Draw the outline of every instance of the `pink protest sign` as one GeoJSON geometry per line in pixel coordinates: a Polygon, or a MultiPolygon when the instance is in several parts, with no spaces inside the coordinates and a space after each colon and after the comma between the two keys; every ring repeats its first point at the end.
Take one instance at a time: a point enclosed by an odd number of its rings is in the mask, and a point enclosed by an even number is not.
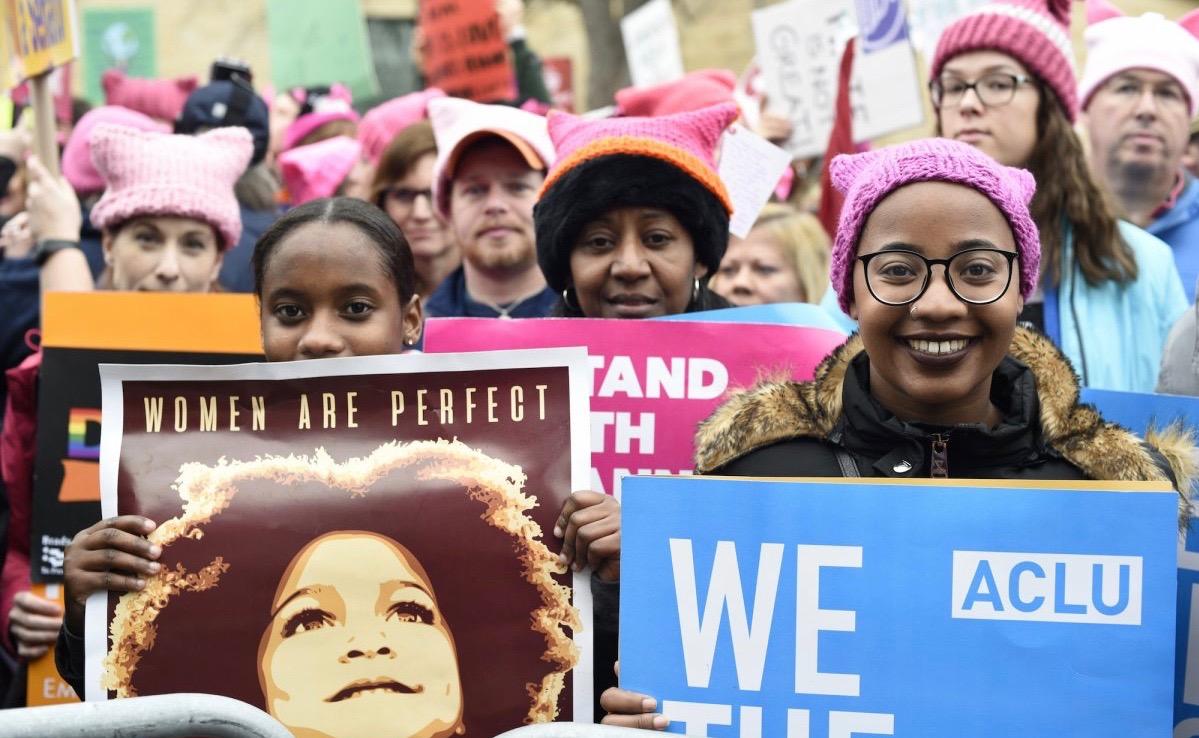
{"type": "Polygon", "coordinates": [[[592,371],[591,415],[592,489],[619,495],[619,479],[626,474],[690,473],[693,467],[693,438],[697,424],[708,416],[730,391],[751,387],[759,377],[788,375],[797,380],[810,380],[818,363],[846,337],[835,331],[811,327],[734,323],[575,319],[508,320],[457,318],[428,320],[425,333],[425,351],[432,353],[574,346],[586,346],[592,371]]]}

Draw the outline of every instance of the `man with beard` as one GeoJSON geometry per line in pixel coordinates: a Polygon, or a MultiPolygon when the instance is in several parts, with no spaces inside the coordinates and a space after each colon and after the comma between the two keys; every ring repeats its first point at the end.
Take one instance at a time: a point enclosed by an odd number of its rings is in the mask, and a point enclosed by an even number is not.
{"type": "Polygon", "coordinates": [[[546,317],[556,303],[557,295],[548,288],[537,263],[532,214],[537,195],[554,155],[544,118],[512,107],[480,104],[461,99],[443,98],[430,101],[428,108],[438,147],[433,180],[433,201],[439,213],[449,222],[462,251],[463,265],[448,276],[427,300],[426,315],[434,317],[487,317],[512,318],[546,317]]]}
{"type": "Polygon", "coordinates": [[[1169,244],[1189,299],[1194,302],[1199,269],[1199,182],[1181,166],[1189,138],[1189,126],[1199,107],[1199,10],[1174,23],[1153,12],[1137,17],[1125,16],[1102,0],[1088,0],[1087,63],[1079,90],[1091,145],[1092,165],[1100,182],[1121,210],[1121,215],[1169,244]]]}

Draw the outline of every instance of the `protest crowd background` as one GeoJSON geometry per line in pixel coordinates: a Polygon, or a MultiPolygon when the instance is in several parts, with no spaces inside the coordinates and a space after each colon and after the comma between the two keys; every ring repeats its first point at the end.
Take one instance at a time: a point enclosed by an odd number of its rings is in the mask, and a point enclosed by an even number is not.
{"type": "MultiPolygon", "coordinates": [[[[33,85],[13,72],[0,99],[0,694],[9,709],[29,701],[31,674],[64,685],[45,703],[74,700],[83,691],[84,603],[88,594],[137,590],[161,570],[145,537],[154,526],[128,516],[63,529],[57,576],[42,575],[48,550],[30,522],[40,508],[35,478],[59,463],[39,441],[43,334],[84,317],[65,292],[202,292],[211,315],[150,316],[117,307],[112,330],[128,337],[127,349],[160,331],[193,340],[223,357],[202,363],[267,362],[471,349],[446,319],[663,319],[797,325],[831,332],[836,341],[805,346],[760,346],[761,352],[808,363],[804,383],[767,378],[716,397],[702,422],[689,421],[679,436],[695,439],[693,466],[668,471],[758,477],[865,477],[1168,482],[1186,499],[1196,462],[1194,436],[1179,428],[1140,437],[1107,424],[1079,392],[1139,393],[1168,403],[1199,396],[1199,11],[1187,0],[262,0],[141,4],[80,0],[73,7],[79,54],[42,81],[53,104],[53,161],[38,150],[33,85]],[[249,336],[219,345],[205,335],[249,336]]],[[[594,570],[596,720],[643,728],[665,728],[659,707],[619,687],[613,671],[619,633],[620,505],[605,474],[591,489],[574,490],[558,517],[567,561],[594,570]]],[[[570,346],[479,327],[481,349],[570,346]]],[[[610,329],[596,320],[571,321],[562,331],[584,344],[610,329]]],[[[98,396],[98,377],[67,376],[98,396]]],[[[5,29],[7,65],[15,53],[10,25],[5,29]]]]}

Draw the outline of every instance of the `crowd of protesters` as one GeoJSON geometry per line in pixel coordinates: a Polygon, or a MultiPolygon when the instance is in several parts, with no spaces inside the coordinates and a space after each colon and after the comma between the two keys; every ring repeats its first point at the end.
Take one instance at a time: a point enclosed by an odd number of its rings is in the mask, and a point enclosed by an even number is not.
{"type": "MultiPolygon", "coordinates": [[[[1189,490],[1193,449],[1182,435],[1135,439],[1078,404],[1080,387],[1198,395],[1199,167],[1199,12],[1177,21],[1155,15],[1127,16],[1103,0],[1088,1],[1085,64],[1078,73],[1070,34],[1071,0],[998,0],[949,24],[935,46],[928,91],[935,114],[935,137],[793,165],[745,238],[728,235],[734,201],[719,174],[720,138],[739,119],[776,144],[790,137],[790,125],[730,71],[705,70],[653,89],[622,89],[608,118],[549,111],[539,63],[508,19],[520,99],[488,106],[427,89],[357,112],[348,90],[336,83],[261,97],[239,73],[204,85],[108,75],[106,103],[64,122],[61,177],[52,176],[21,130],[0,133],[0,359],[8,371],[0,462],[9,522],[0,603],[0,639],[10,665],[43,655],[56,642],[60,674],[80,689],[83,603],[94,591],[133,591],[158,572],[158,550],[144,539],[155,523],[133,515],[106,520],[80,532],[66,553],[66,609],[30,594],[29,549],[40,296],[53,290],[235,291],[256,294],[267,361],[401,353],[419,347],[426,317],[643,319],[765,303],[817,303],[857,332],[804,383],[768,384],[733,396],[697,430],[696,472],[743,476],[946,476],[949,455],[955,477],[1058,480],[1163,480],[1189,490]],[[827,232],[815,215],[806,171],[821,165],[844,199],[836,229],[827,232]]],[[[614,634],[621,508],[611,496],[578,490],[558,518],[564,563],[593,566],[600,634],[614,634]]],[[[597,678],[608,722],[662,729],[652,697],[621,691],[605,673],[597,678]]]]}

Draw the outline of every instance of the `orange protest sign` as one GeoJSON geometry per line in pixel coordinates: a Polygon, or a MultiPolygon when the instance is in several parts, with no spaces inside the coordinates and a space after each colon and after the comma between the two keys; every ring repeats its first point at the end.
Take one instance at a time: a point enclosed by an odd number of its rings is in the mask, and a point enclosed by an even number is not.
{"type": "Polygon", "coordinates": [[[252,295],[238,293],[186,294],[130,292],[62,292],[45,294],[42,315],[42,346],[53,348],[146,351],[168,351],[261,354],[257,303],[252,295]],[[180,326],[205,326],[202,331],[180,330],[180,326]]]}
{"type": "MultiPolygon", "coordinates": [[[[30,707],[77,702],[80,700],[75,692],[59,675],[55,663],[55,652],[52,646],[46,654],[28,663],[26,690],[26,704],[30,707]]],[[[31,591],[37,596],[63,604],[63,587],[57,584],[34,584],[31,591]]]]}
{"type": "Polygon", "coordinates": [[[492,0],[421,0],[420,27],[425,39],[423,54],[423,71],[428,85],[442,89],[449,95],[484,102],[508,101],[516,98],[515,81],[506,43],[492,0]]]}
{"type": "Polygon", "coordinates": [[[76,10],[74,0],[4,0],[3,8],[8,47],[13,67],[10,78],[3,81],[13,84],[43,74],[70,61],[78,55],[78,42],[76,10]]]}

